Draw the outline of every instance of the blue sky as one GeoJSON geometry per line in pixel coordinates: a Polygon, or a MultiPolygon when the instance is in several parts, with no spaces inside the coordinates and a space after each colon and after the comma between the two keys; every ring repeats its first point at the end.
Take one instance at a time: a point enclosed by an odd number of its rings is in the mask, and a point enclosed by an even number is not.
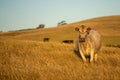
{"type": "Polygon", "coordinates": [[[15,30],[31,28],[35,28],[40,24],[45,24],[47,28],[48,27],[52,27],[57,25],[57,23],[63,20],[64,20],[68,23],[72,23],[74,22],[83,20],[91,18],[103,16],[116,15],[120,15],[120,0],[0,0],[0,31],[4,31],[15,30]]]}

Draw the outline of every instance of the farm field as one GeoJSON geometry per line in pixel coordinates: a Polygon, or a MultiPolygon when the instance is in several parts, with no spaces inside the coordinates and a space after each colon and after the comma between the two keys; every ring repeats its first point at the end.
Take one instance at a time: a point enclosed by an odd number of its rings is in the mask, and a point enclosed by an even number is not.
{"type": "Polygon", "coordinates": [[[4,32],[0,33],[0,80],[120,80],[120,33],[119,35],[120,27],[120,16],[108,16],[110,17],[105,17],[95,18],[79,22],[69,24],[57,27],[41,29],[25,30],[16,31],[4,32]],[[84,64],[80,57],[76,55],[74,51],[75,45],[73,44],[66,44],[61,42],[66,39],[75,41],[78,34],[74,30],[75,27],[81,25],[79,24],[84,24],[93,28],[99,32],[102,36],[102,46],[101,50],[98,55],[98,60],[96,63],[92,63],[92,64],[88,62],[84,64]],[[50,42],[43,42],[43,38],[44,38],[46,37],[50,38],[50,42]]]}

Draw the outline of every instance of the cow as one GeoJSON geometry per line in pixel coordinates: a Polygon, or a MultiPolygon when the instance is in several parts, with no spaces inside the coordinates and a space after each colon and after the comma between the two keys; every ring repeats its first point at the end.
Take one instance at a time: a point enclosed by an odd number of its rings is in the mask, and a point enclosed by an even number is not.
{"type": "Polygon", "coordinates": [[[70,44],[75,42],[72,40],[64,40],[61,42],[66,43],[70,44]]]}
{"type": "Polygon", "coordinates": [[[88,61],[87,60],[86,57],[89,56],[90,58],[90,62],[91,64],[94,60],[96,63],[97,59],[98,51],[100,50],[101,46],[101,36],[98,32],[93,29],[91,29],[91,28],[84,25],[81,25],[77,27],[76,26],[75,31],[77,31],[79,34],[77,38],[75,46],[76,46],[75,49],[75,50],[79,52],[81,57],[84,62],[88,61]]]}
{"type": "Polygon", "coordinates": [[[43,41],[45,42],[49,42],[50,38],[44,38],[43,41]]]}

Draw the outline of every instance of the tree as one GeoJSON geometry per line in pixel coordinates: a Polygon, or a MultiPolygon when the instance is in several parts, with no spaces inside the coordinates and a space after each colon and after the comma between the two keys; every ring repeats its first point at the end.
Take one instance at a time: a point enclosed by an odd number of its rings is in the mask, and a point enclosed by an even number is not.
{"type": "Polygon", "coordinates": [[[38,29],[46,27],[45,26],[45,24],[40,24],[37,28],[38,29]]]}
{"type": "Polygon", "coordinates": [[[65,20],[64,20],[60,22],[59,21],[58,26],[59,26],[67,24],[65,20]]]}

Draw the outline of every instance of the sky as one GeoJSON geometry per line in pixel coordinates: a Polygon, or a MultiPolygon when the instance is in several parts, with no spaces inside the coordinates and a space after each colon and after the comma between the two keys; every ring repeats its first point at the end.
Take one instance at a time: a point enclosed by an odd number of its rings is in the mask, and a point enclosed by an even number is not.
{"type": "Polygon", "coordinates": [[[52,27],[57,26],[57,23],[64,20],[68,23],[71,23],[88,19],[97,17],[106,16],[116,15],[120,15],[120,0],[0,0],[0,31],[8,31],[24,29],[34,28],[38,27],[39,24],[45,24],[45,27],[52,27]]]}

